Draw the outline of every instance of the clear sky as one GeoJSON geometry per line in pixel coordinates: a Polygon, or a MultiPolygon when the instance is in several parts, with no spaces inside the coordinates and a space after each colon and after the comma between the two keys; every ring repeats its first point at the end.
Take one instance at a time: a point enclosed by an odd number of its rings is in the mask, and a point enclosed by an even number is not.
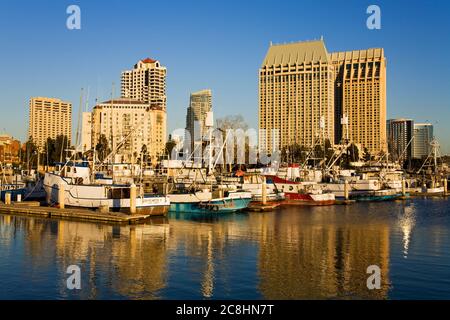
{"type": "Polygon", "coordinates": [[[317,39],[323,36],[329,52],[335,51],[383,47],[388,61],[388,82],[387,107],[388,117],[406,117],[433,123],[444,152],[450,153],[450,1],[444,0],[411,1],[401,0],[378,1],[352,0],[338,1],[194,0],[172,1],[114,0],[104,1],[96,0],[72,1],[60,0],[1,0],[0,6],[0,133],[6,132],[25,140],[28,122],[28,101],[31,96],[49,96],[71,101],[74,106],[74,120],[77,118],[81,87],[90,88],[90,108],[96,99],[103,100],[109,99],[114,81],[116,96],[120,95],[120,75],[122,70],[130,69],[140,59],[149,57],[157,59],[168,68],[167,85],[169,131],[185,127],[185,116],[190,92],[206,88],[213,89],[213,105],[216,117],[242,113],[251,127],[257,128],[258,92],[258,70],[271,40],[275,43],[317,39]],[[372,3],[381,7],[381,30],[369,30],[366,26],[366,9],[372,3]],[[66,29],[67,7],[73,3],[81,7],[81,30],[66,29]]]}

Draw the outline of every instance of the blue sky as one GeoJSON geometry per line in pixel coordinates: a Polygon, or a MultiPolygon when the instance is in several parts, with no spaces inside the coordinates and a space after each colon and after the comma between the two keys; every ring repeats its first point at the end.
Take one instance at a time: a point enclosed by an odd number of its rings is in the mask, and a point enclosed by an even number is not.
{"type": "Polygon", "coordinates": [[[78,113],[81,87],[90,88],[90,102],[91,108],[97,96],[99,100],[109,99],[114,81],[116,96],[120,91],[120,73],[144,57],[156,58],[168,68],[167,83],[169,130],[185,126],[185,114],[190,92],[206,88],[213,89],[213,101],[216,118],[231,114],[242,114],[251,127],[257,127],[258,69],[264,57],[270,41],[276,43],[324,38],[329,52],[335,51],[383,47],[388,60],[388,117],[407,117],[433,123],[444,152],[450,153],[450,2],[445,0],[411,1],[401,0],[379,1],[350,0],[342,1],[275,1],[195,0],[173,1],[113,0],[66,1],[42,0],[37,1],[1,0],[0,8],[0,133],[6,131],[21,139],[26,137],[28,114],[28,101],[31,96],[46,96],[57,97],[73,102],[75,119],[78,113]],[[366,8],[372,4],[380,5],[382,14],[382,30],[366,29],[366,8]],[[81,7],[82,30],[67,30],[66,25],[66,8],[73,3],[81,7]]]}

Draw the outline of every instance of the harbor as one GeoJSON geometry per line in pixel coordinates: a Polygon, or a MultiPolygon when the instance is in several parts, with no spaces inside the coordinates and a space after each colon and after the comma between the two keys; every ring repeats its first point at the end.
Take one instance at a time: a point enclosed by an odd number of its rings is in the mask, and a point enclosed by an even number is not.
{"type": "MultiPolygon", "coordinates": [[[[450,54],[447,42],[450,2],[415,3],[382,0],[375,4],[333,0],[313,1],[266,0],[263,4],[241,1],[86,1],[54,5],[37,0],[26,4],[10,0],[0,12],[2,49],[0,68],[0,300],[175,300],[143,304],[144,311],[162,311],[163,317],[236,318],[266,317],[287,318],[304,313],[307,304],[316,312],[329,311],[332,316],[358,310],[337,300],[450,300],[450,132],[449,59],[436,59],[450,54]],[[335,307],[326,307],[294,300],[323,300],[335,307]]],[[[119,303],[107,310],[126,316],[132,310],[119,303]]],[[[371,301],[359,316],[374,306],[371,301]]]]}
{"type": "MultiPolygon", "coordinates": [[[[285,162],[245,169],[240,166],[234,171],[228,171],[214,163],[226,151],[223,144],[214,154],[211,147],[213,139],[204,147],[210,154],[206,160],[198,163],[187,160],[162,160],[158,165],[159,171],[140,164],[96,162],[95,151],[93,159],[77,159],[77,153],[43,172],[38,168],[23,172],[9,172],[2,166],[1,177],[1,200],[0,211],[4,213],[108,223],[144,223],[150,216],[166,216],[169,212],[188,213],[207,215],[217,214],[222,215],[247,211],[256,212],[267,212],[292,206],[301,211],[306,206],[321,206],[350,205],[359,202],[379,202],[411,199],[422,197],[448,197],[448,168],[438,155],[437,142],[433,141],[433,148],[417,172],[402,169],[399,163],[386,161],[371,161],[347,162],[341,159],[345,149],[333,152],[328,160],[325,156],[316,166],[317,157],[312,153],[302,164],[285,162]]],[[[112,152],[106,159],[115,157],[112,152]]]]}

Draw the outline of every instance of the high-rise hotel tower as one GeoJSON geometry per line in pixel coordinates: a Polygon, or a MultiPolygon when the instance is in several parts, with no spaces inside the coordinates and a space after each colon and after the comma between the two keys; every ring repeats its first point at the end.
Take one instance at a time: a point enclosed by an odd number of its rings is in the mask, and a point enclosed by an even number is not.
{"type": "Polygon", "coordinates": [[[329,57],[323,41],[312,41],[278,45],[271,45],[267,53],[259,72],[259,150],[269,152],[294,144],[299,144],[305,146],[312,146],[320,139],[326,138],[334,140],[334,67],[329,57]]]}
{"type": "Polygon", "coordinates": [[[344,135],[343,134],[341,123],[341,118],[344,114],[348,119],[348,136],[350,140],[360,145],[374,155],[381,151],[386,152],[388,148],[386,129],[386,60],[382,48],[372,49],[332,53],[330,56],[335,68],[336,75],[335,88],[335,143],[339,143],[344,135]]]}
{"type": "Polygon", "coordinates": [[[323,40],[317,40],[270,46],[259,72],[259,142],[260,150],[270,152],[296,143],[308,147],[326,139],[336,144],[346,137],[363,148],[367,148],[373,154],[387,150],[386,131],[386,62],[383,49],[372,49],[346,52],[328,53],[323,40]],[[347,132],[342,131],[341,120],[344,116],[348,119],[347,132]]]}

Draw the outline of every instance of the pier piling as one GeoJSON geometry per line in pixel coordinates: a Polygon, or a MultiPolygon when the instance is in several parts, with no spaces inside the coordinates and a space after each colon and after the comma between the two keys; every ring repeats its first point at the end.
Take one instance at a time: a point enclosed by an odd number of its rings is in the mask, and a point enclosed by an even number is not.
{"type": "Polygon", "coordinates": [[[349,184],[347,180],[345,180],[344,187],[344,196],[345,200],[349,200],[349,184]]]}
{"type": "Polygon", "coordinates": [[[11,205],[11,194],[12,193],[8,192],[6,193],[5,194],[5,204],[7,205],[11,205]]]}
{"type": "Polygon", "coordinates": [[[402,196],[405,197],[406,195],[406,182],[404,178],[402,180],[402,196]]]}
{"type": "Polygon", "coordinates": [[[130,212],[131,214],[135,214],[136,212],[136,193],[137,195],[136,185],[134,184],[133,183],[130,187],[130,212]]]}
{"type": "Polygon", "coordinates": [[[262,204],[265,205],[266,205],[267,201],[267,196],[266,181],[266,177],[264,176],[262,176],[262,204]]]}
{"type": "Polygon", "coordinates": [[[58,198],[59,208],[61,209],[65,209],[65,188],[63,184],[60,184],[58,187],[58,198]]]}

